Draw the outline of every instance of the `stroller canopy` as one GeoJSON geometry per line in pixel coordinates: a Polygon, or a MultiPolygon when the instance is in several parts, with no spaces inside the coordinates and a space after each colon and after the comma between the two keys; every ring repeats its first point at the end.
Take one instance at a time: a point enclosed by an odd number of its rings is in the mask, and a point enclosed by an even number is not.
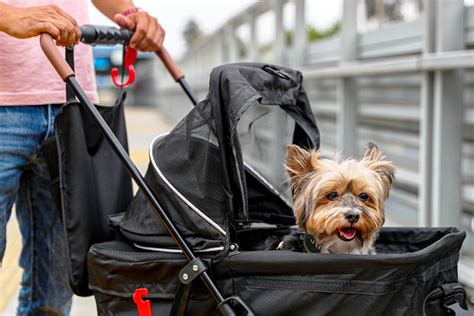
{"type": "MultiPolygon", "coordinates": [[[[301,73],[295,70],[256,63],[239,63],[217,67],[211,73],[208,96],[201,102],[168,134],[158,136],[150,145],[150,163],[145,177],[156,196],[189,244],[196,251],[217,251],[227,249],[230,243],[237,242],[235,233],[238,225],[255,222],[290,225],[294,223],[293,211],[278,191],[249,164],[244,163],[239,136],[242,135],[237,127],[240,120],[253,107],[279,108],[295,121],[292,143],[308,148],[319,148],[319,132],[303,87],[301,73]]],[[[123,234],[138,245],[169,250],[177,246],[139,190],[121,221],[120,228],[123,234]]],[[[246,118],[247,126],[239,130],[251,130],[253,122],[259,118],[246,118]]]]}

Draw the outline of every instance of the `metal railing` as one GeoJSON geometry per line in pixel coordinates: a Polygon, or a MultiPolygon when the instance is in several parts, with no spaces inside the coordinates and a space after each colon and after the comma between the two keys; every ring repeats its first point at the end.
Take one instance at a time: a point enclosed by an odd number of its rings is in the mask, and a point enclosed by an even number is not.
{"type": "MultiPolygon", "coordinates": [[[[257,19],[266,12],[274,11],[276,36],[273,42],[273,63],[289,65],[302,71],[305,79],[305,88],[308,94],[322,134],[322,150],[329,153],[341,148],[346,155],[360,155],[366,142],[370,140],[375,141],[398,168],[397,179],[387,205],[387,216],[391,223],[398,225],[423,226],[459,226],[468,232],[459,269],[461,280],[474,289],[474,7],[465,7],[463,0],[424,0],[423,16],[414,22],[390,24],[372,32],[357,33],[357,0],[343,0],[342,30],[334,37],[313,43],[306,43],[305,22],[305,0],[293,0],[295,18],[293,47],[285,47],[283,20],[284,7],[290,0],[261,0],[231,19],[214,33],[191,45],[179,62],[199,97],[205,98],[209,73],[214,66],[239,60],[261,60],[257,43],[257,19]],[[239,59],[236,30],[245,23],[250,27],[250,40],[247,44],[247,55],[239,59]]],[[[177,121],[189,110],[185,96],[170,82],[162,81],[159,90],[159,108],[177,121]]],[[[280,150],[284,150],[282,129],[275,129],[272,133],[262,132],[261,139],[269,138],[267,150],[273,154],[272,163],[262,167],[261,173],[270,177],[277,186],[284,178],[280,150]]],[[[279,114],[267,117],[275,127],[288,123],[279,114]]]]}

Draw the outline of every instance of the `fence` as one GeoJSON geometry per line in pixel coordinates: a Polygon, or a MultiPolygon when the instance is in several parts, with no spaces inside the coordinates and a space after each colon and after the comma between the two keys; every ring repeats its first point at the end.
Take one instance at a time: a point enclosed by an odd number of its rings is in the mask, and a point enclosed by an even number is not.
{"type": "MultiPolygon", "coordinates": [[[[284,7],[290,0],[262,0],[234,17],[214,33],[193,44],[179,62],[193,88],[201,99],[205,97],[210,70],[216,65],[239,60],[236,30],[243,24],[249,25],[250,33],[246,60],[261,60],[257,46],[257,18],[266,12],[274,11],[276,36],[273,43],[273,63],[289,65],[302,71],[307,91],[322,134],[322,152],[332,152],[341,147],[345,155],[360,155],[365,143],[370,140],[375,141],[398,168],[397,179],[386,207],[387,217],[392,224],[415,226],[459,226],[468,232],[459,268],[460,280],[474,289],[474,21],[474,7],[465,7],[463,0],[425,0],[422,15],[418,20],[407,23],[388,24],[375,31],[364,33],[357,33],[357,0],[343,0],[342,30],[334,37],[310,44],[305,42],[305,0],[293,0],[295,18],[293,47],[286,47],[283,26],[284,7]]],[[[285,128],[262,132],[259,137],[269,154],[270,163],[259,170],[277,184],[284,178],[281,163],[285,128]]],[[[162,81],[159,90],[159,107],[173,119],[178,120],[189,110],[187,99],[172,82],[162,81]]],[[[283,126],[288,123],[277,113],[266,118],[270,123],[266,126],[283,126]]]]}

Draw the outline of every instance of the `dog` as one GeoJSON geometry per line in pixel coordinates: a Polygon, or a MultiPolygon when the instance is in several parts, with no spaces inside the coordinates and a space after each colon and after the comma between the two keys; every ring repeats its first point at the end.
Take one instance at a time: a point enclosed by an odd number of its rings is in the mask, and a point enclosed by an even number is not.
{"type": "Polygon", "coordinates": [[[384,205],[395,177],[395,168],[392,162],[385,160],[385,156],[374,143],[368,143],[364,154],[361,160],[348,159],[341,162],[321,157],[319,151],[304,149],[296,145],[288,145],[285,163],[285,169],[290,178],[291,186],[293,190],[293,207],[297,225],[304,233],[288,235],[278,245],[277,249],[281,249],[312,252],[347,254],[376,254],[374,244],[378,234],[384,222],[384,205]]]}

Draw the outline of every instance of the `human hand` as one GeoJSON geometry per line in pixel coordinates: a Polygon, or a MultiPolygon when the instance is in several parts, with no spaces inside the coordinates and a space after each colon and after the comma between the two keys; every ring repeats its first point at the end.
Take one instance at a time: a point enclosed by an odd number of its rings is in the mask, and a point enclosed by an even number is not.
{"type": "Polygon", "coordinates": [[[129,44],[133,48],[135,48],[141,51],[159,51],[163,45],[165,35],[165,31],[158,22],[156,18],[151,16],[147,12],[141,11],[125,16],[121,14],[116,14],[114,17],[114,21],[121,27],[134,31],[134,34],[129,44]]]}
{"type": "Polygon", "coordinates": [[[67,46],[78,43],[81,35],[79,27],[77,23],[71,16],[55,5],[32,7],[16,7],[5,5],[1,7],[0,30],[14,37],[22,39],[38,36],[42,33],[49,33],[55,39],[57,44],[63,46],[67,46]]]}

